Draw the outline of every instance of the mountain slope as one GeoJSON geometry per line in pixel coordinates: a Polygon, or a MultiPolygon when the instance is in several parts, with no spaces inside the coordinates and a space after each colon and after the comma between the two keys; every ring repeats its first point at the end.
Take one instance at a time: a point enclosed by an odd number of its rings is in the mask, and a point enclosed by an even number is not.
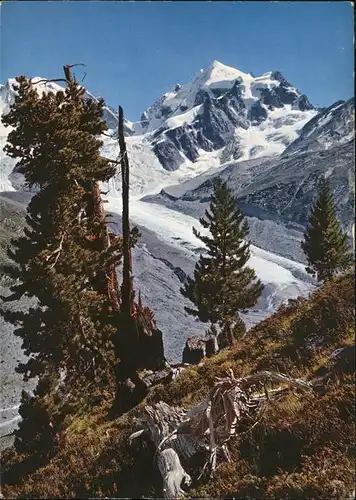
{"type": "Polygon", "coordinates": [[[203,451],[182,464],[192,477],[193,483],[187,489],[187,498],[204,498],[313,499],[350,500],[354,497],[355,475],[353,443],[355,439],[355,387],[354,366],[341,363],[330,356],[335,350],[354,344],[354,276],[343,276],[322,287],[307,300],[294,301],[254,327],[248,336],[199,366],[185,368],[177,378],[166,385],[157,385],[141,404],[120,418],[110,419],[107,414],[111,401],[88,408],[80,408],[76,415],[68,416],[58,436],[59,445],[52,457],[38,469],[26,476],[20,474],[27,465],[12,449],[3,452],[3,493],[6,498],[162,498],[162,480],[157,471],[155,448],[148,443],[129,439],[130,435],[141,428],[139,419],[145,407],[163,401],[172,406],[188,410],[203,400],[216,383],[217,377],[225,377],[230,370],[238,377],[245,377],[262,370],[274,371],[313,383],[316,391],[288,390],[277,399],[273,398],[273,390],[268,383],[264,389],[270,397],[263,407],[258,419],[241,419],[236,427],[237,435],[228,440],[230,462],[220,452],[217,457],[218,468],[213,478],[206,474],[199,476],[209,455],[203,451]]]}
{"type": "Polygon", "coordinates": [[[300,152],[326,150],[337,145],[345,144],[354,137],[354,108],[355,102],[353,97],[347,101],[338,101],[329,107],[321,110],[317,115],[304,125],[300,132],[299,137],[284,150],[283,156],[300,152]]]}
{"type": "Polygon", "coordinates": [[[305,152],[292,155],[233,163],[202,175],[182,184],[165,187],[159,194],[144,197],[143,201],[162,204],[169,208],[199,218],[206,208],[212,193],[214,178],[219,175],[228,183],[244,213],[248,216],[251,230],[250,235],[254,244],[260,247],[287,257],[303,261],[303,255],[300,249],[300,243],[310,207],[315,198],[319,176],[323,174],[328,177],[337,208],[337,214],[345,229],[350,233],[353,220],[354,206],[354,141],[350,141],[345,144],[334,147],[322,152],[318,151],[305,152]]]}

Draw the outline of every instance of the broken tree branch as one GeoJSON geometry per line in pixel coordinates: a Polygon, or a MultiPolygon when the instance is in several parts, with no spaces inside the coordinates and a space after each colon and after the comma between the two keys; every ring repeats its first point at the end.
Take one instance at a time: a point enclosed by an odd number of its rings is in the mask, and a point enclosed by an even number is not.
{"type": "Polygon", "coordinates": [[[36,85],[41,83],[45,83],[58,82],[66,83],[66,80],[62,78],[59,78],[55,79],[42,79],[35,82],[32,81],[32,78],[30,81],[32,85],[36,85]]]}
{"type": "Polygon", "coordinates": [[[53,269],[57,262],[59,257],[62,250],[63,243],[64,239],[64,234],[63,234],[60,241],[59,246],[50,254],[45,257],[45,261],[47,262],[54,256],[56,256],[54,261],[50,268],[53,269]]]}

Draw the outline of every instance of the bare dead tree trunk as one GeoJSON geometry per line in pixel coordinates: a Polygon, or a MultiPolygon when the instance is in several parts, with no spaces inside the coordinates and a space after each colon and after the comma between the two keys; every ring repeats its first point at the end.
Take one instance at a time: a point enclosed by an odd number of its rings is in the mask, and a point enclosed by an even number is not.
{"type": "Polygon", "coordinates": [[[132,311],[133,292],[132,285],[132,265],[130,245],[129,203],[129,166],[125,140],[124,135],[124,123],[123,108],[119,105],[119,117],[118,130],[121,162],[122,184],[122,200],[123,204],[122,211],[122,223],[123,245],[123,273],[122,294],[121,311],[131,317],[132,311]]]}
{"type": "Polygon", "coordinates": [[[73,82],[73,78],[72,74],[71,67],[70,65],[64,65],[63,68],[65,76],[65,77],[67,84],[71,83],[73,82]]]}

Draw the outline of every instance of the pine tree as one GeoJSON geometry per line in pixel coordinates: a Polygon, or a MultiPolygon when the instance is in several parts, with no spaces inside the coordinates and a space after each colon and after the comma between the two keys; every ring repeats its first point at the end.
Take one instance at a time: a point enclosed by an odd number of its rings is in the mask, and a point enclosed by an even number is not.
{"type": "Polygon", "coordinates": [[[323,282],[329,280],[338,273],[343,271],[352,265],[352,258],[347,240],[347,236],[342,230],[336,216],[336,211],[332,195],[327,181],[323,176],[319,182],[318,191],[318,197],[310,213],[307,226],[301,246],[306,256],[308,264],[306,268],[307,272],[314,276],[318,281],[323,282]]]}
{"type": "MultiPolygon", "coordinates": [[[[15,263],[4,271],[16,281],[10,297],[5,298],[6,302],[17,301],[23,294],[36,299],[36,305],[25,312],[2,308],[1,312],[5,318],[16,326],[15,334],[23,338],[22,346],[29,360],[17,368],[26,378],[39,377],[39,381],[53,380],[47,388],[52,397],[43,392],[23,401],[23,410],[26,414],[26,408],[38,407],[49,412],[48,421],[50,421],[56,394],[70,393],[73,403],[93,391],[112,394],[117,383],[117,361],[131,369],[131,377],[136,376],[136,367],[146,362],[148,350],[140,349],[137,338],[142,336],[156,339],[162,335],[156,328],[152,312],[135,302],[132,328],[128,329],[122,319],[120,294],[116,274],[116,266],[121,260],[123,248],[122,238],[109,232],[98,182],[107,182],[115,172],[115,162],[104,158],[99,154],[102,143],[99,137],[107,128],[102,118],[103,102],[85,98],[85,91],[71,76],[69,68],[65,66],[66,86],[65,91],[40,93],[34,84],[23,76],[17,78],[18,88],[14,103],[2,122],[15,128],[8,136],[7,154],[18,160],[17,170],[24,175],[27,187],[34,187],[37,191],[29,203],[25,236],[16,240],[8,255],[15,263]],[[60,373],[65,374],[64,383],[59,384],[60,373]],[[127,360],[128,355],[135,356],[137,360],[127,360]]],[[[30,426],[25,419],[20,427],[19,436],[23,433],[23,439],[18,438],[17,443],[24,442],[30,426]]],[[[129,247],[135,246],[139,233],[134,227],[130,232],[129,247]]],[[[121,379],[128,375],[123,372],[121,379]]]]}
{"type": "Polygon", "coordinates": [[[37,188],[37,192],[29,203],[25,236],[17,241],[15,251],[9,254],[18,265],[6,270],[9,275],[20,280],[20,284],[15,285],[10,300],[17,300],[23,293],[38,300],[38,306],[30,309],[29,313],[5,312],[5,318],[20,326],[15,333],[22,337],[26,354],[31,356],[28,362],[20,368],[28,377],[38,376],[51,370],[65,369],[69,377],[71,372],[94,375],[99,362],[104,367],[110,367],[110,338],[114,331],[109,326],[113,303],[108,294],[107,268],[120,257],[121,243],[110,246],[106,241],[108,237],[105,217],[100,212],[97,198],[98,182],[108,180],[115,172],[114,165],[100,156],[101,141],[97,138],[107,127],[101,117],[103,103],[84,99],[85,90],[73,81],[69,82],[64,92],[39,94],[32,84],[25,77],[19,77],[18,93],[10,113],[4,117],[4,123],[15,127],[8,137],[7,154],[19,159],[17,166],[19,171],[24,174],[28,186],[37,188]]]}
{"type": "Polygon", "coordinates": [[[201,235],[194,227],[193,232],[207,247],[207,256],[201,255],[195,267],[194,278],[188,278],[185,285],[180,292],[195,305],[195,309],[187,307],[186,311],[203,322],[209,322],[213,325],[217,324],[222,328],[219,342],[220,346],[233,343],[232,325],[241,323],[238,312],[255,305],[262,292],[263,286],[257,278],[254,270],[246,266],[250,256],[250,244],[246,239],[248,235],[248,225],[225,182],[218,179],[214,186],[214,190],[210,206],[210,211],[206,209],[205,218],[200,218],[200,223],[204,228],[209,230],[210,236],[201,235]]]}
{"type": "Polygon", "coordinates": [[[80,401],[79,395],[89,396],[92,391],[105,388],[113,392],[115,384],[115,353],[113,339],[117,329],[118,313],[120,307],[115,266],[121,259],[122,239],[108,232],[99,186],[99,181],[108,181],[115,172],[115,164],[99,155],[102,142],[97,138],[107,127],[102,119],[103,101],[85,100],[84,91],[73,79],[67,79],[66,89],[55,94],[51,92],[41,94],[29,80],[22,76],[17,78],[17,94],[9,112],[2,122],[15,128],[9,133],[6,153],[18,160],[17,169],[24,175],[27,186],[36,188],[36,193],[28,205],[25,235],[14,242],[8,254],[15,263],[4,270],[16,283],[11,287],[12,295],[3,299],[7,302],[16,301],[23,295],[34,298],[37,303],[27,311],[18,311],[2,307],[1,312],[6,320],[16,325],[15,335],[21,337],[25,354],[29,357],[27,362],[19,365],[18,370],[27,379],[38,376],[39,382],[33,397],[29,398],[24,394],[20,409],[24,417],[16,434],[15,444],[20,452],[32,452],[38,455],[39,447],[50,447],[54,429],[49,425],[58,409],[54,404],[61,405],[58,395],[66,399],[69,391],[74,405],[80,401]],[[65,374],[64,383],[59,386],[60,373],[65,374]]]}

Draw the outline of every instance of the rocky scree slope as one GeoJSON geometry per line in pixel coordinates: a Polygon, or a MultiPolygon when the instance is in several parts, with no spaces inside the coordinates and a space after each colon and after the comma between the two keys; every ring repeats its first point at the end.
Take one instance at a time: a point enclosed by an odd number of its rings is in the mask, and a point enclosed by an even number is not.
{"type": "Polygon", "coordinates": [[[209,203],[214,179],[219,175],[226,181],[233,192],[239,205],[248,217],[251,231],[250,235],[253,243],[265,249],[299,261],[304,261],[304,256],[300,249],[300,243],[311,205],[315,199],[318,179],[322,174],[328,178],[337,209],[337,215],[344,228],[351,236],[354,208],[354,98],[322,110],[301,129],[300,135],[280,156],[264,157],[245,161],[229,162],[178,185],[166,186],[159,194],[144,197],[143,200],[161,204],[195,217],[200,217],[209,203]]]}

